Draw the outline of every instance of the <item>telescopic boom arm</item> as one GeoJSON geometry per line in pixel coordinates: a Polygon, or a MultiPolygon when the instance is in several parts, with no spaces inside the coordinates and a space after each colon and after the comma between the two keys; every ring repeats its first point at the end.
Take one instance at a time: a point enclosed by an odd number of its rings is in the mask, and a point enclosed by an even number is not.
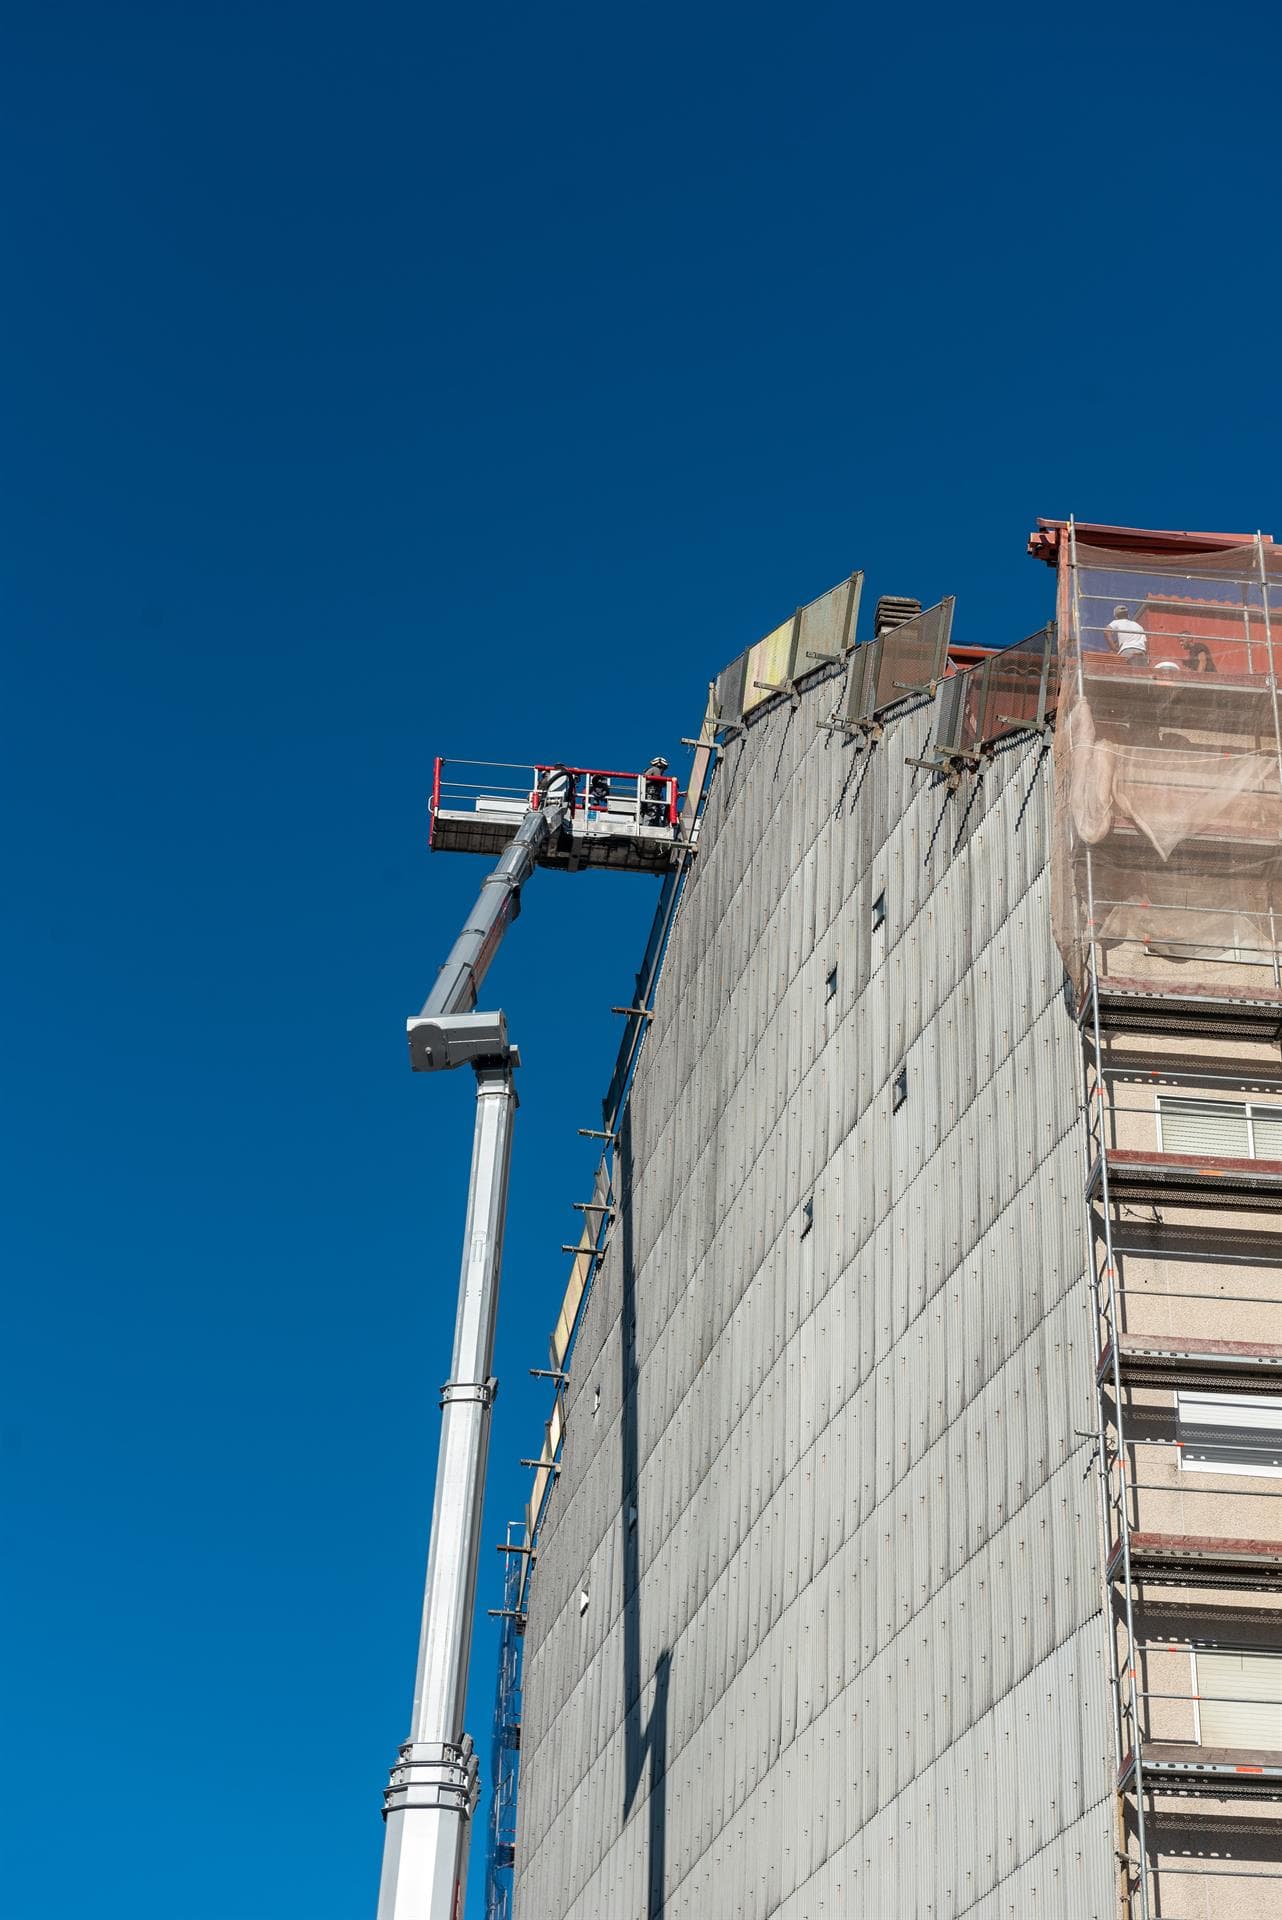
{"type": "Polygon", "coordinates": [[[411,1065],[415,1071],[436,1071],[503,1055],[506,1050],[506,1025],[502,1012],[475,1014],[480,986],[508,926],[520,911],[520,892],[542,852],[559,831],[564,814],[561,806],[545,806],[528,810],[515,836],[493,872],[485,880],[467,922],[455,942],[419,1015],[407,1022],[411,1065]]]}
{"type": "Polygon", "coordinates": [[[475,1011],[478,991],[505,931],[519,911],[521,887],[562,825],[563,807],[530,807],[512,842],[487,880],[420,1014],[407,1022],[412,1067],[431,1072],[471,1064],[477,1076],[477,1105],[451,1374],[441,1393],[442,1422],[410,1737],[401,1746],[384,1798],[385,1844],[377,1920],[462,1920],[471,1822],[479,1790],[474,1744],[463,1730],[491,1410],[497,1387],[492,1364],[516,1093],[512,1077],[518,1051],[508,1044],[504,1013],[475,1011]]]}

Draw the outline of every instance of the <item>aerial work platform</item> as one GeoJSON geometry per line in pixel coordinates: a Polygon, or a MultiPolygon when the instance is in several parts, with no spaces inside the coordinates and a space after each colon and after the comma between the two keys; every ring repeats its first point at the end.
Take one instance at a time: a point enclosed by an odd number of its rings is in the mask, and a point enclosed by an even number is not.
{"type": "Polygon", "coordinates": [[[665,774],[549,765],[460,761],[435,759],[429,842],[432,849],[498,855],[510,845],[530,808],[538,808],[550,778],[562,774],[568,798],[561,829],[538,854],[537,864],[572,871],[593,867],[630,871],[663,871],[671,864],[678,835],[679,796],[677,779],[665,774]]]}

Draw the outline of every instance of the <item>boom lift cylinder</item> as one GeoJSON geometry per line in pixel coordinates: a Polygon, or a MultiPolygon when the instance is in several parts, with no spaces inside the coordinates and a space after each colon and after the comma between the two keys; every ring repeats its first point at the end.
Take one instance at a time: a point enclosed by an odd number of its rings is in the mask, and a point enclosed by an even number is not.
{"type": "Polygon", "coordinates": [[[451,1377],[442,1390],[442,1425],[410,1738],[401,1748],[385,1798],[386,1838],[377,1920],[462,1920],[469,1831],[478,1791],[476,1758],[463,1726],[491,1411],[497,1384],[492,1377],[494,1334],[516,1093],[508,1064],[478,1066],[476,1120],[451,1377]]]}
{"type": "Polygon", "coordinates": [[[442,1423],[410,1737],[400,1748],[384,1798],[386,1833],[377,1920],[462,1920],[470,1826],[478,1795],[478,1769],[473,1744],[463,1730],[491,1410],[498,1383],[493,1378],[493,1350],[516,1094],[512,1073],[520,1058],[508,1043],[505,1014],[475,1012],[479,989],[504,932],[519,910],[520,890],[552,836],[561,830],[562,808],[532,806],[494,872],[488,877],[420,1015],[408,1022],[411,1063],[420,1072],[471,1064],[477,1076],[477,1105],[451,1375],[441,1392],[442,1423]]]}
{"type": "Polygon", "coordinates": [[[407,1023],[411,1062],[414,1071],[435,1071],[469,1063],[505,1051],[506,1035],[501,1014],[473,1015],[482,982],[506,929],[520,912],[520,890],[534,869],[540,853],[562,826],[563,810],[557,806],[529,809],[509,847],[484,883],[463,929],[456,940],[419,1015],[407,1023]]]}

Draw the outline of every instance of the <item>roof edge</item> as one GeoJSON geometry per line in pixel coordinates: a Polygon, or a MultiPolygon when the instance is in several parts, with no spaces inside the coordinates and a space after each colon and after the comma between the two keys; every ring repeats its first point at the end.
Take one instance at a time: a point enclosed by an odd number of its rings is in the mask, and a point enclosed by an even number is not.
{"type": "MultiPolygon", "coordinates": [[[[1134,528],[1101,523],[1073,522],[1076,532],[1091,546],[1146,553],[1195,554],[1253,545],[1257,536],[1251,533],[1230,533],[1134,528]]],[[[1027,551],[1053,568],[1057,564],[1061,537],[1071,524],[1068,520],[1039,518],[1035,530],[1029,537],[1027,551]]],[[[1271,535],[1260,534],[1263,544],[1271,547],[1274,543],[1271,535]]]]}

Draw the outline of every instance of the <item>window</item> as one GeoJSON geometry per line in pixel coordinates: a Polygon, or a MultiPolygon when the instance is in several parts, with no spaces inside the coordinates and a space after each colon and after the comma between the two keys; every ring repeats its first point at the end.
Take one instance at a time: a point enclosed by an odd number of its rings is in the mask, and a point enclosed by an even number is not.
{"type": "Polygon", "coordinates": [[[897,1111],[905,1104],[908,1097],[908,1070],[906,1065],[899,1070],[892,1084],[892,1111],[897,1111]]]}
{"type": "Polygon", "coordinates": [[[1275,1751],[1282,1750],[1282,1654],[1199,1648],[1194,1651],[1194,1688],[1198,1701],[1199,1741],[1205,1746],[1242,1748],[1275,1751]]]}
{"type": "Polygon", "coordinates": [[[835,964],[826,976],[826,1000],[830,1000],[836,996],[838,985],[838,968],[835,964]]]}
{"type": "Polygon", "coordinates": [[[814,1219],[814,1200],[813,1195],[803,1203],[801,1211],[801,1220],[799,1237],[804,1237],[812,1230],[814,1219]]]}
{"type": "Polygon", "coordinates": [[[1181,1393],[1177,1395],[1177,1429],[1182,1470],[1241,1474],[1272,1477],[1282,1476],[1282,1396],[1181,1393]]]}
{"type": "Polygon", "coordinates": [[[1282,1159],[1282,1106],[1238,1101],[1219,1101],[1158,1097],[1159,1150],[1175,1153],[1201,1154],[1243,1158],[1282,1159]]]}
{"type": "Polygon", "coordinates": [[[879,929],[885,924],[887,913],[886,892],[882,891],[873,902],[871,922],[873,932],[879,929]]]}

